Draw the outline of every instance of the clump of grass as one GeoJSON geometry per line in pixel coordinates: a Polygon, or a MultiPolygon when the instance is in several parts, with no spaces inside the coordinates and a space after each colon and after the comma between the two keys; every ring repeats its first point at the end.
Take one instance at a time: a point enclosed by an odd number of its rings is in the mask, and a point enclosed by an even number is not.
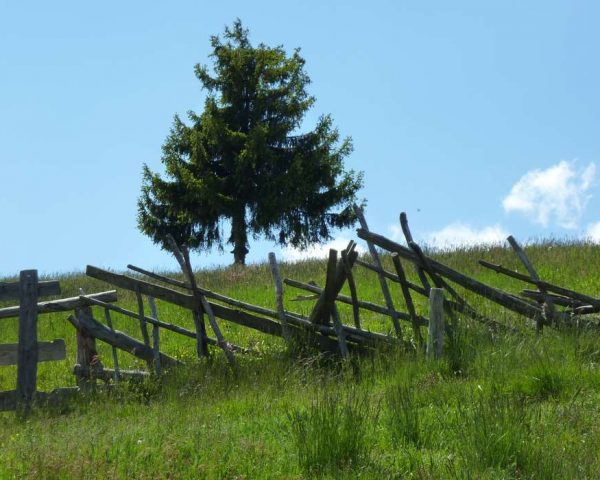
{"type": "Polygon", "coordinates": [[[469,325],[465,323],[458,328],[454,328],[451,335],[447,337],[446,348],[444,355],[445,359],[445,365],[448,373],[454,376],[463,376],[467,375],[469,369],[476,357],[477,348],[480,348],[485,339],[481,338],[475,339],[472,330],[469,325]]]}
{"type": "Polygon", "coordinates": [[[513,394],[502,393],[497,387],[493,386],[490,393],[476,392],[471,405],[458,405],[458,416],[461,426],[457,430],[460,434],[459,442],[464,450],[465,457],[469,462],[478,464],[484,468],[495,468],[519,470],[527,463],[527,440],[530,434],[530,427],[535,410],[527,406],[523,397],[513,394]]]}
{"type": "Polygon", "coordinates": [[[544,400],[550,398],[558,398],[566,389],[568,383],[563,371],[564,367],[561,365],[552,364],[552,363],[547,353],[540,353],[534,352],[536,357],[532,364],[524,370],[524,375],[518,380],[515,390],[529,397],[540,400],[544,400]]]}
{"type": "Polygon", "coordinates": [[[388,389],[386,393],[387,419],[387,424],[391,437],[392,443],[396,445],[401,444],[413,444],[418,447],[423,446],[426,442],[427,438],[421,424],[422,420],[419,411],[419,407],[415,397],[414,389],[409,386],[398,384],[388,389]]]}
{"type": "Polygon", "coordinates": [[[365,396],[351,392],[342,398],[338,398],[332,393],[324,393],[310,406],[306,409],[297,409],[288,414],[289,425],[300,468],[308,475],[319,475],[327,471],[343,469],[355,465],[359,465],[369,453],[370,445],[367,441],[368,434],[378,415],[378,408],[372,410],[365,396]]]}

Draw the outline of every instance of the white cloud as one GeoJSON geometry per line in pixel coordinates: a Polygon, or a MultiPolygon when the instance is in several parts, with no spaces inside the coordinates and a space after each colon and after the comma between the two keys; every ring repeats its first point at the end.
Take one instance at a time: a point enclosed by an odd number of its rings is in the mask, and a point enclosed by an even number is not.
{"type": "Polygon", "coordinates": [[[459,222],[455,222],[438,231],[430,233],[426,236],[426,244],[435,248],[446,249],[463,246],[471,246],[492,245],[501,244],[509,234],[498,224],[480,229],[473,228],[468,225],[459,222]]]}
{"type": "Polygon", "coordinates": [[[577,170],[574,162],[561,161],[561,162],[544,170],[536,169],[528,172],[519,179],[513,186],[510,192],[502,201],[505,212],[519,211],[534,222],[546,227],[552,222],[564,228],[571,229],[576,228],[590,196],[588,192],[594,183],[596,168],[595,164],[591,163],[583,169],[577,170]]]}
{"type": "MultiPolygon", "coordinates": [[[[290,262],[294,262],[314,258],[327,258],[329,254],[329,250],[333,248],[339,252],[347,247],[350,239],[341,237],[324,244],[318,244],[311,246],[307,249],[302,251],[292,247],[285,247],[282,251],[283,260],[290,262]]],[[[358,244],[355,249],[359,254],[366,252],[365,248],[358,244]]]]}
{"type": "Polygon", "coordinates": [[[390,239],[396,242],[401,241],[399,240],[404,240],[404,238],[401,226],[398,224],[393,224],[388,227],[388,228],[390,232],[390,239]]]}
{"type": "Polygon", "coordinates": [[[595,243],[600,243],[600,220],[599,222],[593,223],[588,225],[585,233],[585,237],[595,243]]]}

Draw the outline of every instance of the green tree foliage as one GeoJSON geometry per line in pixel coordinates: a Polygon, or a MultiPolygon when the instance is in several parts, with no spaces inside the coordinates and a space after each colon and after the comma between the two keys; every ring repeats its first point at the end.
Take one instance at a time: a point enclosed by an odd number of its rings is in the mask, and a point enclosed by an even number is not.
{"type": "Polygon", "coordinates": [[[332,230],[352,225],[356,219],[352,207],[362,183],[362,174],[344,170],[343,159],[352,151],[351,138],[341,140],[330,116],[321,116],[313,130],[302,134],[298,133],[302,120],[316,100],[305,91],[310,79],[304,71],[305,62],[297,49],[289,57],[281,46],[272,48],[260,43],[256,48],[250,43],[247,29],[237,19],[232,28],[226,27],[223,40],[218,36],[211,37],[213,70],[197,64],[194,72],[208,93],[202,115],[188,111],[189,125],[176,116],[170,133],[163,146],[162,162],[165,168],[165,179],[144,165],[142,191],[138,204],[138,224],[141,231],[163,246],[166,234],[171,233],[179,243],[192,249],[203,250],[223,246],[224,241],[232,245],[235,263],[244,264],[249,236],[266,238],[278,243],[302,248],[311,243],[330,239],[332,230]],[[224,239],[224,223],[231,224],[230,236],[224,239]]]}

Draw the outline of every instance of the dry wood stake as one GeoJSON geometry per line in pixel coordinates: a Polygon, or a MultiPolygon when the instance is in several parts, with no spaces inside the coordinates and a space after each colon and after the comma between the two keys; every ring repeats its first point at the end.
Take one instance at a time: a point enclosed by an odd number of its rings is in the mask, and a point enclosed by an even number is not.
{"type": "Polygon", "coordinates": [[[355,282],[350,263],[348,258],[348,254],[346,250],[342,250],[341,254],[350,291],[351,295],[353,312],[353,317],[356,328],[361,329],[360,320],[360,309],[357,291],[355,282]]]}
{"type": "Polygon", "coordinates": [[[145,316],[143,298],[138,288],[136,288],[135,291],[139,315],[140,328],[142,335],[144,343],[148,346],[150,345],[149,335],[146,324],[145,320],[145,316]]]}
{"type": "Polygon", "coordinates": [[[537,286],[539,284],[543,286],[547,290],[563,296],[568,297],[588,305],[588,304],[596,307],[600,307],[600,299],[558,286],[545,281],[536,282],[531,277],[509,269],[499,265],[488,262],[484,260],[479,260],[479,263],[486,268],[496,271],[496,272],[537,286]]]}
{"type": "Polygon", "coordinates": [[[528,258],[524,251],[512,235],[507,238],[507,240],[527,270],[531,278],[535,283],[541,293],[542,293],[546,307],[546,309],[543,309],[541,314],[537,315],[536,320],[536,328],[539,333],[543,329],[544,321],[544,313],[546,313],[550,322],[554,322],[554,303],[545,286],[542,284],[537,272],[528,258]]]}
{"type": "Polygon", "coordinates": [[[347,343],[346,336],[339,314],[337,307],[336,307],[335,302],[332,306],[332,316],[334,328],[338,340],[340,351],[342,358],[346,358],[349,356],[349,352],[347,343]]]}
{"type": "MultiPolygon", "coordinates": [[[[465,275],[435,260],[429,259],[429,262],[434,270],[441,275],[469,290],[487,298],[492,301],[501,305],[508,309],[531,318],[542,310],[534,306],[529,304],[501,290],[483,283],[465,275]]],[[[360,229],[359,229],[356,234],[361,238],[370,240],[380,247],[392,252],[397,252],[401,257],[414,263],[420,265],[421,261],[413,251],[380,235],[360,229]]]]}
{"type": "MultiPolygon", "coordinates": [[[[298,281],[293,279],[285,278],[284,283],[290,286],[314,293],[318,294],[322,294],[323,290],[321,287],[298,281]]],[[[358,300],[358,305],[362,309],[389,316],[389,311],[385,306],[379,305],[370,302],[358,300]]],[[[353,300],[346,295],[338,294],[336,300],[349,305],[353,305],[353,300]]],[[[400,311],[396,311],[398,318],[407,321],[411,321],[410,315],[400,311]]],[[[428,326],[428,320],[420,316],[418,316],[419,325],[424,326],[428,326]]]]}
{"type": "MultiPolygon", "coordinates": [[[[123,333],[117,330],[112,330],[95,320],[91,315],[83,314],[69,316],[68,319],[78,331],[85,331],[93,341],[96,338],[127,352],[147,362],[152,362],[153,358],[153,352],[151,348],[138,340],[123,333]]],[[[160,357],[162,366],[166,368],[182,364],[179,361],[161,352],[160,357]]]]}
{"type": "MultiPolygon", "coordinates": [[[[38,314],[43,314],[56,312],[69,311],[79,308],[86,305],[82,301],[80,296],[74,297],[37,303],[37,310],[38,314]]],[[[115,289],[110,291],[87,295],[84,298],[91,298],[100,300],[106,302],[112,302],[117,301],[117,297],[115,289]]],[[[0,319],[19,317],[20,313],[20,306],[12,306],[0,309],[0,319]]]]}
{"type": "Polygon", "coordinates": [[[292,339],[286,317],[283,300],[283,286],[275,254],[274,252],[270,252],[268,255],[271,270],[275,285],[276,297],[276,305],[278,314],[282,327],[282,335],[290,349],[292,346],[292,339]]]}
{"type": "Polygon", "coordinates": [[[19,402],[23,402],[22,406],[24,413],[28,411],[31,402],[36,391],[36,385],[38,354],[37,327],[37,312],[38,278],[37,270],[25,270],[20,272],[19,293],[20,308],[19,312],[17,382],[17,398],[19,402]]]}
{"type": "MultiPolygon", "coordinates": [[[[402,333],[400,325],[387,284],[385,278],[382,274],[378,273],[378,277],[383,296],[396,333],[399,339],[402,339],[402,333]]],[[[367,243],[370,254],[376,266],[379,270],[383,270],[379,255],[373,243],[367,240],[367,243]]],[[[355,212],[359,220],[362,230],[369,231],[368,225],[362,211],[359,207],[355,206],[355,212]]]]}
{"type": "Polygon", "coordinates": [[[83,307],[75,310],[75,316],[70,316],[69,319],[76,319],[76,322],[72,322],[76,329],[77,352],[76,357],[76,364],[80,366],[80,374],[76,376],[78,386],[84,390],[95,384],[95,371],[102,370],[102,366],[99,361],[94,334],[86,326],[90,323],[95,322],[92,316],[92,312],[90,307],[83,307]]]}
{"type": "Polygon", "coordinates": [[[419,346],[422,346],[424,342],[419,325],[419,319],[415,309],[414,305],[407,283],[405,273],[397,253],[393,253],[392,256],[393,263],[400,281],[401,288],[410,317],[415,338],[419,346]]]}
{"type": "MultiPolygon", "coordinates": [[[[114,369],[114,376],[113,380],[117,383],[120,378],[120,373],[117,348],[113,345],[112,347],[111,345],[113,361],[114,369]]],[[[104,312],[106,323],[110,330],[114,332],[112,321],[110,314],[110,308],[104,308],[104,312]]]]}
{"type": "MultiPolygon", "coordinates": [[[[152,334],[153,342],[152,346],[153,352],[153,362],[155,370],[157,376],[161,376],[160,353],[160,348],[159,327],[157,324],[153,324],[152,334]]],[[[154,298],[152,296],[148,296],[148,303],[150,307],[152,317],[158,320],[158,316],[154,298]]]]}
{"type": "Polygon", "coordinates": [[[443,355],[444,332],[445,331],[443,314],[444,310],[443,306],[444,300],[444,289],[433,288],[430,290],[429,305],[429,333],[427,343],[427,355],[436,359],[439,359],[443,355]]]}
{"type": "MultiPolygon", "coordinates": [[[[192,338],[196,339],[196,332],[191,331],[179,326],[161,321],[151,317],[145,316],[145,320],[146,322],[164,329],[192,338]]],[[[88,305],[96,305],[132,318],[138,319],[139,317],[138,313],[133,312],[129,310],[91,298],[85,296],[85,300],[88,305]]],[[[251,351],[236,345],[230,344],[233,350],[243,353],[248,353],[251,351]]],[[[207,337],[207,341],[209,345],[217,346],[217,342],[214,338],[207,337]]]]}
{"type": "MultiPolygon", "coordinates": [[[[358,265],[375,272],[381,274],[388,279],[397,283],[400,283],[398,276],[384,269],[380,269],[374,265],[364,261],[357,259],[355,263],[358,265]]],[[[422,287],[411,282],[407,280],[407,284],[410,289],[423,296],[428,297],[428,292],[422,287]]]]}
{"type": "MultiPolygon", "coordinates": [[[[409,246],[414,240],[408,224],[406,212],[401,212],[399,219],[400,221],[402,231],[406,241],[409,246]]],[[[428,296],[431,287],[424,272],[423,266],[416,264],[415,263],[415,267],[420,280],[428,296]]]]}
{"type": "Polygon", "coordinates": [[[216,318],[210,305],[202,294],[198,289],[191,265],[188,249],[181,250],[175,241],[173,237],[169,234],[167,238],[171,246],[174,255],[180,265],[183,273],[187,276],[189,284],[192,288],[192,292],[198,308],[202,308],[206,313],[217,340],[219,346],[223,351],[232,369],[237,373],[237,368],[234,356],[232,350],[225,340],[216,321],[216,318]]]}

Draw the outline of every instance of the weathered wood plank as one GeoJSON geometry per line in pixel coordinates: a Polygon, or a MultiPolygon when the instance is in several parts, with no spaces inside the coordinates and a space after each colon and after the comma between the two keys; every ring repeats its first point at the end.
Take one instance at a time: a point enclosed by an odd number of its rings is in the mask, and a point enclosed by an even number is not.
{"type": "Polygon", "coordinates": [[[332,306],[332,312],[331,314],[333,322],[334,329],[336,333],[340,351],[342,358],[347,358],[349,355],[349,351],[345,332],[335,303],[332,306]]]}
{"type": "MultiPolygon", "coordinates": [[[[335,281],[333,285],[331,296],[336,299],[346,280],[345,267],[342,262],[338,262],[335,269],[335,281]]],[[[327,300],[324,294],[321,294],[315,305],[314,309],[311,313],[309,320],[313,323],[323,315],[323,311],[326,307],[326,302],[327,300]]],[[[351,251],[348,258],[349,264],[352,266],[358,255],[356,251],[351,251]]]]}
{"type": "MultiPolygon", "coordinates": [[[[150,324],[155,325],[161,328],[192,338],[196,339],[196,332],[191,331],[177,325],[158,320],[151,317],[145,316],[145,321],[150,324]]],[[[102,307],[106,310],[110,310],[135,319],[139,319],[139,314],[137,313],[112,304],[102,302],[98,300],[85,297],[85,301],[90,305],[94,305],[102,307]]],[[[230,344],[234,350],[243,353],[249,353],[250,350],[236,345],[230,344]]],[[[218,342],[214,339],[207,336],[207,343],[211,345],[216,346],[218,342]]],[[[108,327],[113,330],[112,323],[108,327]]]]}
{"type": "Polygon", "coordinates": [[[336,271],[338,262],[337,259],[337,250],[330,248],[326,271],[326,279],[325,286],[320,297],[315,304],[310,316],[309,317],[309,321],[324,325],[329,325],[337,291],[336,293],[336,271]]]}
{"type": "MultiPolygon", "coordinates": [[[[114,372],[114,382],[118,382],[119,378],[119,374],[120,370],[119,365],[117,348],[115,346],[111,346],[113,360],[114,372]]],[[[110,308],[105,307],[104,310],[105,320],[109,329],[114,332],[114,330],[110,313],[110,308]]]]}
{"type": "Polygon", "coordinates": [[[444,290],[439,288],[432,288],[430,291],[429,306],[429,333],[427,343],[427,356],[437,359],[441,357],[443,353],[445,325],[444,324],[444,310],[443,306],[444,300],[444,290]]]}
{"type": "MultiPolygon", "coordinates": [[[[401,212],[399,219],[401,226],[402,231],[406,241],[409,246],[411,242],[414,242],[414,240],[408,224],[407,216],[406,212],[401,212]]],[[[425,290],[428,296],[431,287],[424,272],[424,266],[415,263],[415,267],[420,280],[425,290]]]]}
{"type": "MultiPolygon", "coordinates": [[[[317,286],[291,279],[284,279],[284,283],[293,287],[312,292],[317,294],[321,294],[323,289],[317,286]]],[[[358,303],[359,307],[365,310],[371,311],[385,315],[389,315],[389,312],[385,306],[379,305],[369,302],[359,300],[358,303]]],[[[349,305],[353,303],[352,298],[338,293],[336,300],[349,305]]],[[[400,311],[396,311],[398,318],[408,321],[412,321],[410,315],[400,311]]],[[[419,316],[418,321],[420,326],[428,326],[428,320],[423,317],[419,316]]]]}
{"type": "MultiPolygon", "coordinates": [[[[103,366],[100,361],[97,350],[95,338],[86,328],[76,328],[76,342],[77,344],[76,359],[77,364],[88,373],[102,370],[103,366]]],[[[81,323],[87,319],[93,319],[91,307],[85,306],[75,310],[75,316],[81,323]]],[[[77,376],[77,386],[85,390],[96,381],[89,374],[84,376],[77,376]]],[[[83,295],[81,288],[80,291],[83,295]]]]}
{"type": "MultiPolygon", "coordinates": [[[[120,370],[118,373],[118,378],[126,380],[130,379],[137,380],[141,380],[150,377],[150,372],[138,370],[120,370]]],[[[102,368],[104,369],[93,372],[94,378],[107,382],[114,379],[117,375],[117,373],[114,369],[106,368],[102,368]]],[[[89,377],[93,374],[78,364],[73,367],[73,374],[79,377],[89,377]]]]}
{"type": "Polygon", "coordinates": [[[348,254],[346,250],[341,251],[342,261],[344,266],[352,301],[353,317],[354,323],[356,328],[361,329],[360,316],[360,310],[358,294],[356,284],[352,270],[352,266],[349,261],[348,254]]]}
{"type": "MultiPolygon", "coordinates": [[[[192,268],[188,249],[180,250],[172,235],[167,235],[168,239],[175,257],[179,263],[183,273],[186,275],[192,289],[192,294],[194,298],[197,308],[201,308],[207,315],[212,329],[216,337],[218,346],[222,349],[228,362],[233,370],[237,373],[237,365],[232,351],[225,340],[223,335],[217,322],[212,308],[206,299],[197,288],[196,280],[192,268]]],[[[206,345],[205,348],[208,353],[206,345]]]]}
{"type": "Polygon", "coordinates": [[[571,308],[580,308],[578,307],[589,306],[586,303],[569,297],[566,297],[550,293],[544,293],[540,291],[536,290],[527,289],[523,289],[520,294],[525,297],[533,299],[539,302],[543,302],[550,299],[554,304],[571,308]]]}
{"type": "Polygon", "coordinates": [[[25,270],[20,272],[19,293],[19,318],[18,337],[17,386],[16,388],[18,399],[24,401],[26,406],[30,403],[36,390],[38,352],[37,331],[37,307],[38,277],[37,270],[25,270]]]}
{"type": "Polygon", "coordinates": [[[186,289],[191,290],[191,286],[186,282],[175,279],[159,274],[150,271],[134,265],[128,263],[127,268],[131,270],[149,277],[162,282],[175,286],[186,289]]]}
{"type": "Polygon", "coordinates": [[[403,267],[397,253],[392,253],[392,260],[400,282],[401,289],[411,320],[412,327],[415,340],[419,345],[423,345],[423,339],[419,324],[419,319],[410,292],[403,267]]]}
{"type": "MultiPolygon", "coordinates": [[[[155,371],[156,375],[161,375],[160,352],[160,339],[159,326],[153,323],[152,336],[153,364],[155,371]]],[[[152,317],[158,320],[158,315],[156,306],[154,298],[151,296],[148,297],[148,302],[151,312],[152,317]]]]}
{"type": "MultiPolygon", "coordinates": [[[[81,329],[86,331],[93,337],[105,342],[129,353],[145,361],[152,361],[153,357],[152,349],[141,342],[117,330],[111,331],[109,328],[98,322],[92,317],[87,315],[75,316],[72,315],[67,318],[77,329],[81,329]]],[[[179,361],[161,352],[161,363],[165,368],[182,364],[179,361]]]]}
{"type": "MultiPolygon", "coordinates": [[[[81,296],[62,299],[42,302],[37,303],[37,311],[38,315],[41,314],[69,311],[79,308],[86,305],[82,303],[81,296]]],[[[117,295],[115,290],[112,290],[88,295],[85,295],[86,298],[92,298],[107,302],[113,302],[117,301],[117,295]]],[[[14,306],[0,309],[0,319],[19,317],[19,306],[14,306]]]]}
{"type": "Polygon", "coordinates": [[[139,291],[139,288],[136,288],[135,292],[138,310],[139,318],[140,329],[144,343],[145,345],[149,346],[150,344],[149,334],[145,320],[144,304],[142,295],[139,291]]]}
{"type": "MultiPolygon", "coordinates": [[[[77,387],[61,387],[48,392],[35,392],[34,395],[32,405],[58,405],[71,399],[79,393],[80,393],[80,389],[77,387]]],[[[0,393],[0,412],[5,411],[10,411],[15,410],[18,406],[18,399],[16,391],[4,391],[0,393]]]]}
{"type": "MultiPolygon", "coordinates": [[[[105,281],[117,287],[133,290],[136,283],[140,285],[140,292],[188,309],[194,309],[194,301],[191,295],[120,274],[107,271],[89,265],[85,271],[89,276],[105,281]]],[[[216,317],[246,326],[271,335],[282,336],[281,323],[237,309],[214,303],[210,303],[216,317]]],[[[370,343],[374,345],[381,343],[393,344],[395,340],[385,335],[358,330],[345,325],[344,328],[347,332],[349,341],[370,343]]],[[[287,323],[307,330],[315,330],[315,326],[306,319],[300,316],[286,312],[287,323]]],[[[337,351],[337,341],[330,339],[326,339],[322,336],[315,336],[314,341],[323,343],[322,347],[329,347],[330,351],[337,351]]],[[[261,312],[266,312],[265,317],[278,318],[278,313],[261,307],[255,307],[261,312]]],[[[335,336],[333,328],[323,326],[323,329],[318,328],[319,332],[335,336]]],[[[296,330],[293,334],[303,338],[304,333],[296,330]]],[[[408,314],[405,319],[409,319],[408,314]]]]}
{"type": "MultiPolygon", "coordinates": [[[[12,282],[8,283],[4,282],[0,282],[0,301],[15,300],[19,300],[19,282],[12,282]]],[[[56,295],[60,295],[61,291],[59,281],[38,281],[37,297],[56,295]]]]}
{"type": "Polygon", "coordinates": [[[545,321],[554,322],[555,310],[553,301],[546,288],[540,282],[540,278],[536,270],[524,251],[513,236],[511,235],[506,239],[515,252],[520,261],[523,263],[530,276],[536,283],[535,283],[542,295],[546,306],[536,318],[536,327],[538,331],[542,331],[545,321]]]}
{"type": "Polygon", "coordinates": [[[269,262],[275,286],[275,297],[278,316],[282,326],[282,335],[289,347],[292,347],[292,340],[285,312],[283,300],[283,285],[280,274],[278,263],[274,252],[270,252],[268,255],[269,262]]]}
{"type": "MultiPolygon", "coordinates": [[[[358,265],[363,267],[376,273],[380,273],[388,279],[397,283],[400,283],[399,279],[396,275],[391,272],[384,269],[380,269],[374,265],[359,259],[354,262],[358,265]]],[[[407,284],[410,289],[423,296],[428,297],[427,291],[422,287],[411,282],[407,280],[407,284]]]]}
{"type": "MultiPolygon", "coordinates": [[[[430,259],[430,263],[436,272],[443,276],[467,289],[503,306],[508,309],[531,318],[542,311],[540,309],[514,297],[496,288],[490,286],[465,275],[437,261],[430,259]]],[[[401,257],[421,266],[420,258],[411,250],[378,234],[359,229],[356,234],[361,238],[369,239],[378,246],[392,252],[397,252],[401,257]]]]}
{"type": "MultiPolygon", "coordinates": [[[[385,277],[380,273],[378,273],[378,278],[385,303],[388,309],[390,318],[391,318],[396,334],[401,340],[402,336],[402,332],[398,318],[385,277]]],[[[366,240],[370,254],[376,266],[379,270],[383,270],[383,267],[377,251],[374,244],[368,240],[366,240]]],[[[369,231],[368,225],[362,210],[358,207],[354,207],[362,229],[369,231]]]]}
{"type": "MultiPolygon", "coordinates": [[[[65,342],[61,338],[50,342],[37,342],[38,348],[38,353],[37,362],[56,361],[64,360],[66,357],[66,353],[65,342]]],[[[12,365],[16,365],[18,360],[18,344],[0,344],[0,366],[12,365]]]]}
{"type": "Polygon", "coordinates": [[[486,268],[496,271],[496,272],[537,286],[539,284],[541,285],[549,291],[563,296],[572,298],[581,302],[587,305],[591,305],[600,307],[600,299],[562,287],[553,284],[546,281],[541,281],[537,282],[528,276],[499,265],[488,262],[484,260],[479,260],[479,263],[486,268]]]}

